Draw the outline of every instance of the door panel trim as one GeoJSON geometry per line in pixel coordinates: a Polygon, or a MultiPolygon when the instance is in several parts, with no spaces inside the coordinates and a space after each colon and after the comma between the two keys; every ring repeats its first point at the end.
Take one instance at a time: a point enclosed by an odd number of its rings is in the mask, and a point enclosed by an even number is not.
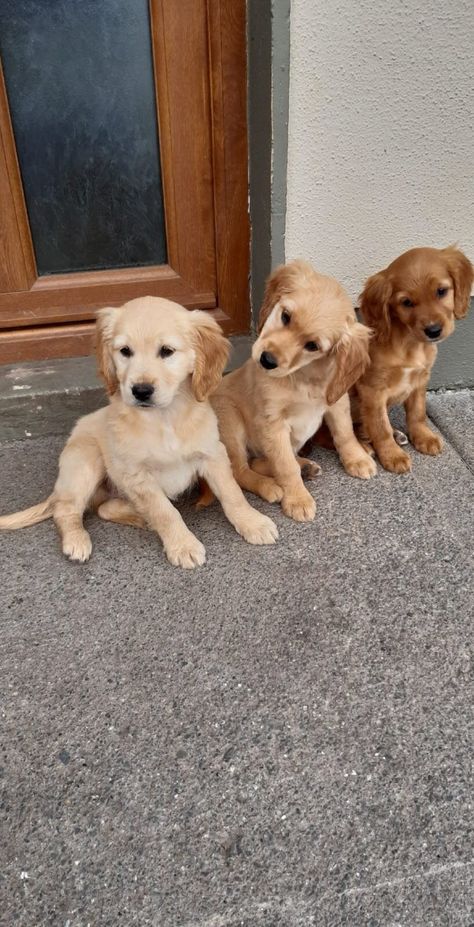
{"type": "Polygon", "coordinates": [[[231,319],[233,333],[248,333],[251,327],[250,310],[250,224],[248,204],[249,188],[248,165],[247,96],[246,71],[247,41],[246,0],[207,0],[208,18],[208,34],[211,84],[215,222],[216,234],[218,303],[231,319]],[[245,79],[240,76],[244,65],[245,79]]]}
{"type": "Polygon", "coordinates": [[[170,299],[190,308],[214,308],[217,302],[214,291],[195,292],[190,289],[186,282],[167,265],[161,265],[142,268],[105,271],[82,272],[68,275],[54,275],[37,278],[31,289],[16,293],[14,301],[10,293],[0,294],[0,329],[41,324],[94,319],[96,310],[106,305],[117,306],[142,295],[146,283],[146,294],[170,299]],[[104,286],[106,286],[108,299],[104,301],[104,286]]]}
{"type": "Polygon", "coordinates": [[[0,61],[0,241],[0,289],[13,291],[29,288],[37,277],[37,273],[19,166],[11,121],[1,60],[0,61]]]}
{"type": "MultiPolygon", "coordinates": [[[[78,356],[85,356],[94,353],[96,327],[94,321],[73,324],[35,326],[13,331],[0,331],[0,356],[4,364],[34,360],[78,356]]],[[[216,320],[223,329],[226,335],[230,334],[230,323],[227,315],[218,308],[213,310],[209,310],[209,314],[216,320]]]]}

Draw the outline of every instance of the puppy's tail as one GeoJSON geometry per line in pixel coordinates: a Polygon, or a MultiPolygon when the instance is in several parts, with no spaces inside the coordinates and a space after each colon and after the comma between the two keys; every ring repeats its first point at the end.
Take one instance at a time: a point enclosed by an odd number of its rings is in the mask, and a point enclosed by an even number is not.
{"type": "Polygon", "coordinates": [[[215,499],[215,495],[214,494],[207,483],[204,479],[200,479],[198,484],[199,488],[199,496],[196,503],[196,508],[201,509],[207,507],[212,504],[215,499]]]}
{"type": "Polygon", "coordinates": [[[53,492],[47,499],[36,505],[22,511],[8,515],[0,516],[0,530],[14,530],[30,526],[38,523],[49,518],[53,515],[53,508],[55,496],[53,492]]]}

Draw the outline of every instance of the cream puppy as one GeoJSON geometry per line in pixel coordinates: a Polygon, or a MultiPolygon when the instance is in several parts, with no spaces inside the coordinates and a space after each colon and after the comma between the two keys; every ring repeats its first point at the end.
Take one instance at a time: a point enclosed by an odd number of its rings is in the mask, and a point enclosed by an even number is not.
{"type": "Polygon", "coordinates": [[[103,519],[138,525],[147,524],[159,534],[170,563],[189,569],[205,563],[205,548],[187,527],[172,501],[200,478],[204,478],[220,501],[230,523],[250,544],[273,544],[278,535],[274,522],[251,507],[234,479],[225,447],[219,438],[216,416],[207,398],[218,385],[228,356],[228,343],[216,322],[205,311],[189,311],[165,299],[150,297],[133,300],[119,309],[102,309],[98,316],[98,351],[100,368],[111,397],[110,405],[79,420],[60,457],[58,478],[52,494],[44,502],[22,512],[0,518],[0,528],[14,529],[31,525],[52,516],[61,534],[63,551],[71,560],[86,561],[92,552],[91,539],[82,522],[86,508],[96,508],[103,519]],[[107,489],[107,478],[119,492],[119,498],[111,497],[107,489]]]}

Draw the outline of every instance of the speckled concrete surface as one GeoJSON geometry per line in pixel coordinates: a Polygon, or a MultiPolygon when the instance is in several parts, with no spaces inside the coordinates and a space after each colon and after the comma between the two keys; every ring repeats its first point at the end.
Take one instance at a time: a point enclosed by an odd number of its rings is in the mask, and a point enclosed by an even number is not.
{"type": "MultiPolygon", "coordinates": [[[[473,476],[450,444],[436,461],[413,453],[414,471],[404,478],[384,473],[368,484],[347,478],[330,452],[318,453],[324,475],[311,486],[320,506],[313,525],[295,525],[272,506],[282,537],[275,548],[251,548],[236,536],[217,507],[198,514],[187,501],[181,507],[186,519],[207,546],[208,565],[192,574],[169,567],[153,534],[89,521],[95,547],[90,563],[81,567],[63,561],[52,523],[0,536],[2,559],[0,681],[2,692],[2,757],[1,924],[25,927],[116,927],[120,924],[160,927],[467,927],[474,923],[472,742],[473,476]]],[[[41,438],[0,447],[1,511],[28,505],[50,490],[62,440],[41,438]]]]}
{"type": "Polygon", "coordinates": [[[461,390],[459,391],[445,391],[438,393],[431,393],[428,398],[427,407],[431,418],[446,436],[468,465],[472,472],[474,472],[474,390],[461,390]]]}

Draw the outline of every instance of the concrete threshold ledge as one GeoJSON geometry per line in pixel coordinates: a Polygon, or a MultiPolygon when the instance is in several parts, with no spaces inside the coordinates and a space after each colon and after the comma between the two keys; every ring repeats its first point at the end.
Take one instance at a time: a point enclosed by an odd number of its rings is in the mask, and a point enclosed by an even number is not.
{"type": "MultiPolygon", "coordinates": [[[[80,416],[96,410],[106,402],[106,396],[102,382],[98,376],[95,356],[80,357],[0,366],[0,442],[66,434],[80,416]]],[[[252,336],[236,336],[231,338],[232,352],[228,369],[233,369],[243,363],[250,353],[252,336]]]]}
{"type": "MultiPolygon", "coordinates": [[[[106,401],[106,395],[102,383],[97,374],[95,357],[89,356],[21,364],[0,366],[0,443],[50,436],[67,435],[79,417],[100,408],[106,401]]],[[[472,442],[472,433],[474,426],[474,390],[441,389],[431,391],[428,401],[428,412],[432,420],[470,466],[474,465],[472,442]]],[[[233,369],[243,363],[250,354],[252,336],[238,336],[231,339],[233,349],[228,368],[233,369]]]]}

